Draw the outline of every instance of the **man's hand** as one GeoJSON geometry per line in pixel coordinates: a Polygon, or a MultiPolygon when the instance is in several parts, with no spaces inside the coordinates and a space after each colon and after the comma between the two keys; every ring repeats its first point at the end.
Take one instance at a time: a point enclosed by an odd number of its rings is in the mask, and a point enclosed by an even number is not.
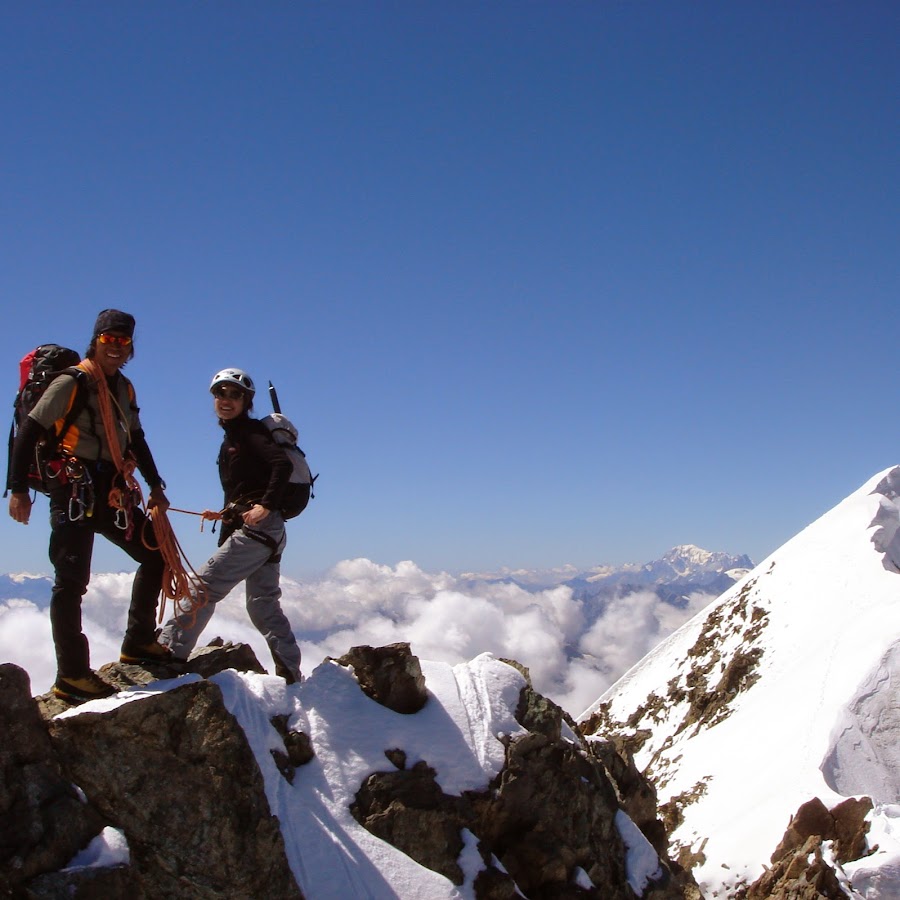
{"type": "Polygon", "coordinates": [[[270,511],[266,508],[258,504],[254,504],[242,517],[245,524],[252,526],[259,524],[268,516],[270,511]]]}
{"type": "Polygon", "coordinates": [[[221,511],[206,509],[201,514],[201,519],[208,521],[218,521],[222,520],[223,516],[221,511]]]}
{"type": "Polygon", "coordinates": [[[9,503],[9,515],[16,521],[27,526],[29,522],[32,505],[30,494],[27,491],[22,493],[11,493],[9,503]]]}
{"type": "Polygon", "coordinates": [[[164,513],[168,510],[170,504],[161,486],[159,485],[151,489],[147,504],[148,511],[158,510],[159,512],[164,513]]]}

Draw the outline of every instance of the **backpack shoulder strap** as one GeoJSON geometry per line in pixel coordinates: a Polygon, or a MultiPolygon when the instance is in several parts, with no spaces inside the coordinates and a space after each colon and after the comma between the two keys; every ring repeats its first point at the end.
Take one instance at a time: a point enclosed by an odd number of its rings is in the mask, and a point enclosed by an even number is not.
{"type": "Polygon", "coordinates": [[[87,372],[78,367],[70,367],[61,371],[59,375],[69,375],[74,379],[75,388],[69,408],[63,420],[62,426],[57,434],[49,436],[46,445],[47,454],[52,454],[60,444],[75,421],[87,404],[87,387],[86,382],[88,377],[87,372]]]}
{"type": "Polygon", "coordinates": [[[248,416],[248,422],[252,423],[248,430],[263,437],[269,442],[278,445],[271,430],[261,419],[249,418],[248,416]]]}
{"type": "Polygon", "coordinates": [[[7,472],[6,484],[5,491],[3,495],[4,498],[8,496],[10,489],[10,484],[12,460],[12,454],[14,442],[16,425],[16,415],[14,411],[9,434],[8,447],[7,472]]]}

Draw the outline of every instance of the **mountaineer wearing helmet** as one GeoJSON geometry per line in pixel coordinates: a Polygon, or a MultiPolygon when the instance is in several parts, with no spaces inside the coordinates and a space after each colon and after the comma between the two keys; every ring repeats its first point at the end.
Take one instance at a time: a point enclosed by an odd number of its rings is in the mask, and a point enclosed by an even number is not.
{"type": "Polygon", "coordinates": [[[280,559],[286,544],[285,523],[280,511],[293,466],[264,423],[250,417],[255,389],[252,379],[244,370],[229,368],[216,373],[210,385],[215,411],[225,435],[218,456],[219,477],[224,491],[224,512],[204,510],[203,518],[222,521],[218,550],[198,573],[206,590],[205,603],[169,620],[163,629],[160,640],[181,660],[186,660],[218,604],[240,581],[246,581],[246,605],[251,621],[265,638],[272,654],[276,673],[290,683],[300,680],[300,650],[280,603],[280,559]]]}

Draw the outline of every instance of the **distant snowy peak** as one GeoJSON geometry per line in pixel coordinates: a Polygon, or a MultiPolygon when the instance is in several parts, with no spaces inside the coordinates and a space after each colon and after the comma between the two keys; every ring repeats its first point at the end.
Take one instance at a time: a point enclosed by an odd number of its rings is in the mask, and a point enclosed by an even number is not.
{"type": "Polygon", "coordinates": [[[734,555],[720,551],[710,551],[686,543],[670,549],[659,559],[642,564],[632,563],[617,565],[604,564],[581,569],[568,565],[552,569],[503,569],[494,572],[466,573],[459,576],[462,582],[474,587],[480,582],[511,582],[527,590],[543,590],[563,584],[572,588],[578,597],[592,597],[622,587],[630,589],[675,584],[709,593],[720,593],[744,576],[755,565],[748,555],[734,555]]]}
{"type": "Polygon", "coordinates": [[[592,614],[602,612],[604,606],[611,598],[641,592],[655,593],[662,601],[677,607],[686,607],[696,595],[718,596],[729,589],[753,568],[753,561],[746,555],[734,555],[719,551],[710,551],[688,544],[677,546],[666,552],[661,558],[641,566],[629,565],[611,569],[602,574],[596,569],[566,581],[577,599],[586,602],[592,614]]]}
{"type": "Polygon", "coordinates": [[[676,546],[663,555],[662,559],[666,560],[674,564],[682,560],[692,565],[706,566],[712,560],[723,555],[723,554],[708,551],[691,544],[685,544],[676,546]]]}
{"type": "Polygon", "coordinates": [[[691,544],[675,546],[663,555],[661,559],[644,565],[643,570],[657,578],[661,577],[670,580],[672,576],[683,578],[691,578],[701,574],[723,574],[735,569],[748,570],[753,568],[753,561],[747,555],[735,556],[722,552],[708,551],[691,544]]]}

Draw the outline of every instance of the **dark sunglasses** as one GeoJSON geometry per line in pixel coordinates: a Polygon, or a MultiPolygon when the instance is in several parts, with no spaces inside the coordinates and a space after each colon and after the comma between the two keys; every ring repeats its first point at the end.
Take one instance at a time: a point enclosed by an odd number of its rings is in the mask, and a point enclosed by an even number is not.
{"type": "Polygon", "coordinates": [[[213,391],[215,398],[224,399],[237,400],[243,398],[244,392],[238,388],[231,388],[223,386],[217,386],[213,391]]]}
{"type": "Polygon", "coordinates": [[[126,347],[130,346],[132,343],[132,338],[128,336],[119,336],[105,333],[101,333],[98,337],[99,341],[104,344],[111,344],[126,347]]]}

